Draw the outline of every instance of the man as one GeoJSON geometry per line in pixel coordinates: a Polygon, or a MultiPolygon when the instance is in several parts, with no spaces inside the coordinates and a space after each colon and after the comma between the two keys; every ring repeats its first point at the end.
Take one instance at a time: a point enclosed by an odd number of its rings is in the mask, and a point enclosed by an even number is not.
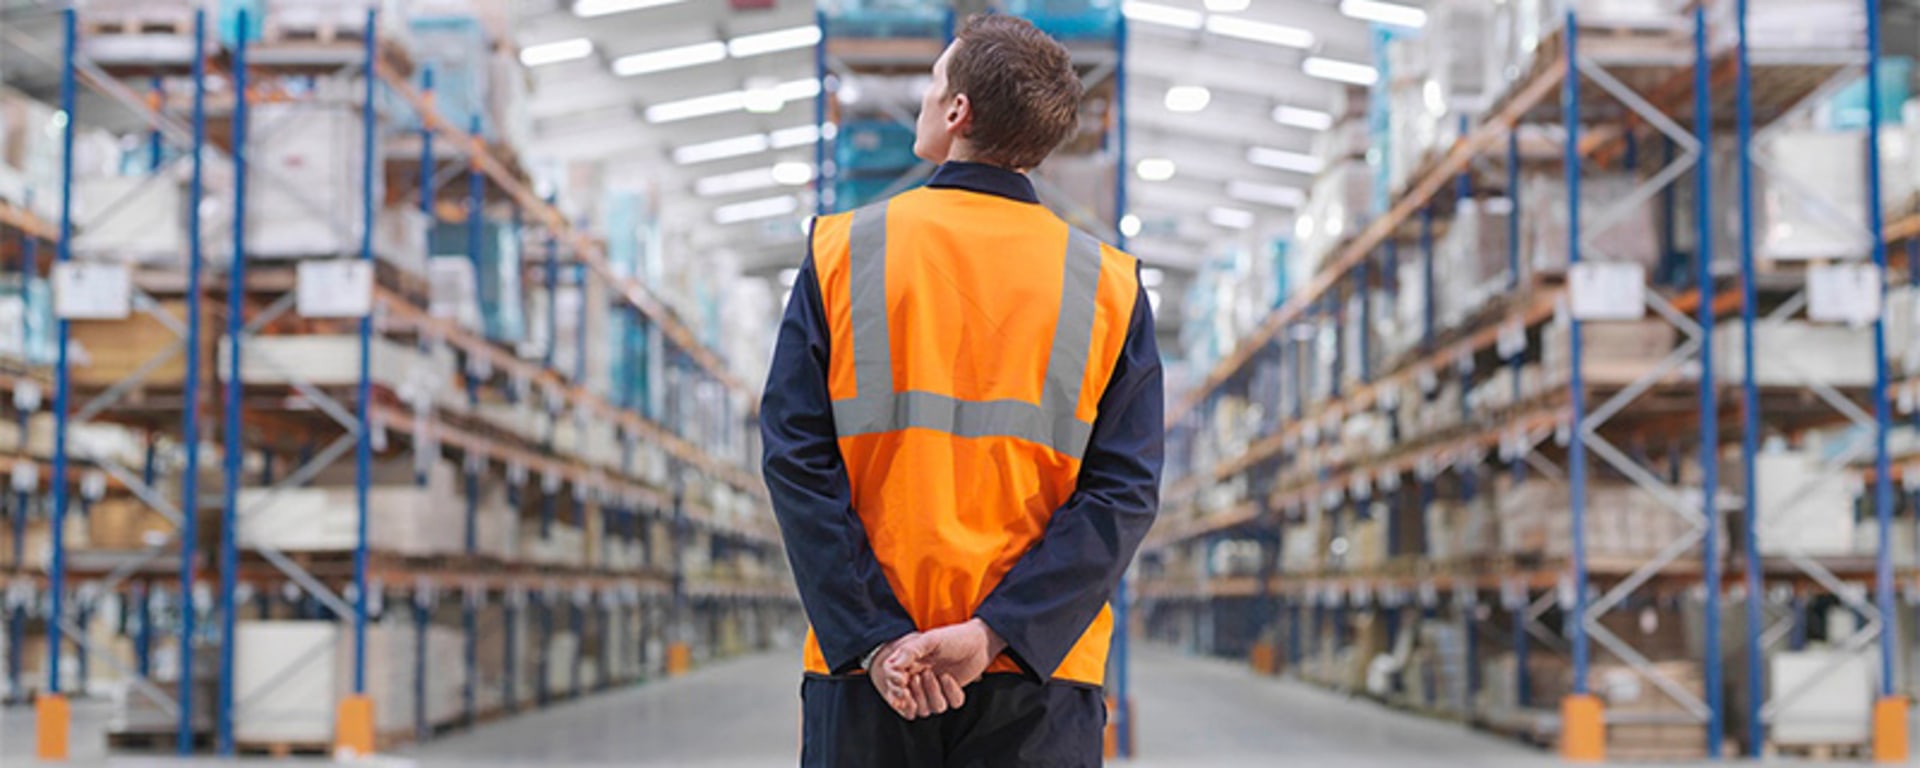
{"type": "Polygon", "coordinates": [[[1095,766],[1101,762],[1106,656],[1113,626],[1107,602],[1156,514],[1163,449],[1162,377],[1149,305],[1133,258],[1072,229],[1040,205],[1026,173],[1077,128],[1081,87],[1065,48],[1016,17],[972,18],[936,64],[917,127],[916,155],[941,165],[924,188],[852,213],[819,218],[784,318],[761,412],[767,483],[811,627],[805,651],[802,765],[829,768],[1095,766]]]}

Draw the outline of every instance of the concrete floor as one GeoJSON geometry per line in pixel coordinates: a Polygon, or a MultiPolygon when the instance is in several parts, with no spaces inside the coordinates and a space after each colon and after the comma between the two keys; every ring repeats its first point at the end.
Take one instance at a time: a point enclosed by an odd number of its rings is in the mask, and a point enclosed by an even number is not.
{"type": "MultiPolygon", "coordinates": [[[[1188,658],[1149,648],[1135,656],[1135,677],[1141,759],[1127,764],[1138,768],[1236,768],[1258,766],[1526,767],[1557,765],[1550,755],[1454,725],[1401,714],[1297,684],[1250,678],[1240,665],[1188,658]]],[[[431,768],[462,766],[683,766],[691,768],[772,768],[795,765],[797,730],[798,659],[788,652],[726,662],[682,678],[591,698],[450,737],[370,764],[431,768]]],[[[180,766],[214,762],[106,756],[97,733],[106,711],[92,704],[76,707],[75,765],[180,766]]],[[[32,766],[32,710],[14,707],[0,712],[0,766],[32,766]]]]}

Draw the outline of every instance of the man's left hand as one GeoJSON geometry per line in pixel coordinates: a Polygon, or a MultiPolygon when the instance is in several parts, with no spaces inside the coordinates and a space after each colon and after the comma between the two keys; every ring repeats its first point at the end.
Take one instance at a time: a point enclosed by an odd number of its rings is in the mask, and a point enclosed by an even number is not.
{"type": "Polygon", "coordinates": [[[940,628],[904,638],[891,652],[876,674],[885,675],[887,688],[910,691],[914,707],[902,714],[911,719],[939,714],[963,706],[965,698],[963,688],[980,679],[992,659],[1006,648],[1004,641],[980,619],[974,619],[967,622],[940,628]]]}

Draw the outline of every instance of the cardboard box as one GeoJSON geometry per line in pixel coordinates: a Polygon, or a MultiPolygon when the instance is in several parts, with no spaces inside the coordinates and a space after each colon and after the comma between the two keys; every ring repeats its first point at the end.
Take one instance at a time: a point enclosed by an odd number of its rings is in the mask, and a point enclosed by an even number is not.
{"type": "MultiPolygon", "coordinates": [[[[73,385],[85,388],[112,386],[129,377],[162,351],[184,342],[184,338],[152,315],[136,312],[125,320],[70,322],[70,340],[83,353],[75,358],[71,371],[73,385]]],[[[203,301],[201,305],[202,347],[197,352],[183,348],[148,374],[142,381],[144,386],[165,388],[183,386],[189,360],[199,366],[202,383],[216,381],[212,365],[217,337],[213,307],[219,302],[203,301]]],[[[188,318],[186,302],[175,299],[160,300],[158,309],[167,313],[184,327],[188,318]]]]}

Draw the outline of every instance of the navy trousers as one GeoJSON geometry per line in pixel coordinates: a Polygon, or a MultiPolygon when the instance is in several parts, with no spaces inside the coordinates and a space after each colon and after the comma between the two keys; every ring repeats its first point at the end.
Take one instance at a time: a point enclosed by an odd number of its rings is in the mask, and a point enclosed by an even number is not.
{"type": "Polygon", "coordinates": [[[1100,688],[1056,681],[1041,685],[1019,675],[993,674],[966,688],[967,701],[961,709],[915,721],[906,721],[890,708],[865,676],[807,677],[802,684],[803,722],[802,768],[1096,768],[1102,764],[1106,709],[1100,688]]]}

